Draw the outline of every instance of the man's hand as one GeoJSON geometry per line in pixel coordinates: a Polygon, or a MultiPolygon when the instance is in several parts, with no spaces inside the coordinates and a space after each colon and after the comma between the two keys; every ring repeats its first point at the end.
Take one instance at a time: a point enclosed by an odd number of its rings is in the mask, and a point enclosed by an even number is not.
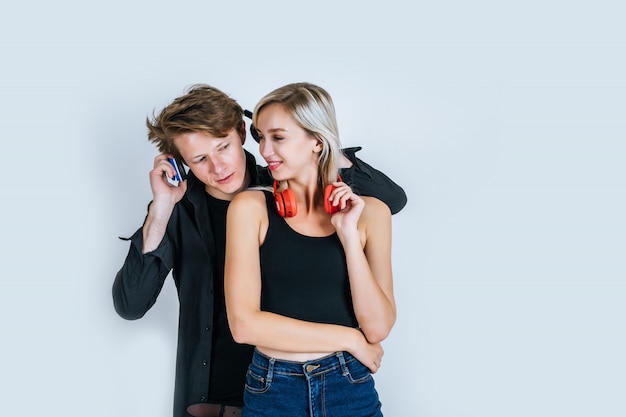
{"type": "Polygon", "coordinates": [[[179,182],[178,186],[174,186],[168,182],[166,177],[172,178],[176,173],[174,168],[167,159],[172,157],[171,155],[159,154],[154,158],[154,166],[149,175],[154,202],[162,202],[171,204],[172,206],[181,200],[187,188],[187,180],[179,182]]]}
{"type": "Polygon", "coordinates": [[[144,254],[155,250],[159,245],[165,235],[167,226],[175,204],[181,200],[187,189],[187,180],[182,181],[176,186],[169,183],[166,177],[173,177],[175,173],[174,167],[169,163],[168,159],[171,155],[159,154],[154,158],[154,166],[149,175],[153,197],[143,229],[143,246],[142,251],[144,254]]]}

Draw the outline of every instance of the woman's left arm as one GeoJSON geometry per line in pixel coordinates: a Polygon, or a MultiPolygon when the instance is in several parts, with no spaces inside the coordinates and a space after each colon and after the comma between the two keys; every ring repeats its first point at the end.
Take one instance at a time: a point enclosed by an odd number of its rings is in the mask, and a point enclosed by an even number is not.
{"type": "Polygon", "coordinates": [[[391,262],[391,212],[385,204],[375,198],[367,197],[359,197],[349,192],[349,209],[334,214],[332,220],[345,251],[354,310],[357,319],[363,333],[370,343],[376,343],[385,339],[393,327],[396,317],[396,309],[393,291],[393,280],[391,262]]]}

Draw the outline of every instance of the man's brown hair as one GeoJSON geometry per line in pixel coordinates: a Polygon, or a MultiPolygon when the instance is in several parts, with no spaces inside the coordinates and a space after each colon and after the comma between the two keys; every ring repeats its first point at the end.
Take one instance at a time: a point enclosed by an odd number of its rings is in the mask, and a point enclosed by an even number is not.
{"type": "Polygon", "coordinates": [[[226,137],[231,130],[244,131],[243,110],[239,104],[225,93],[214,87],[204,84],[197,84],[190,87],[185,95],[177,98],[157,115],[147,119],[148,139],[157,146],[159,152],[172,155],[177,158],[182,158],[174,143],[174,139],[181,134],[196,132],[205,133],[215,137],[226,137]]]}

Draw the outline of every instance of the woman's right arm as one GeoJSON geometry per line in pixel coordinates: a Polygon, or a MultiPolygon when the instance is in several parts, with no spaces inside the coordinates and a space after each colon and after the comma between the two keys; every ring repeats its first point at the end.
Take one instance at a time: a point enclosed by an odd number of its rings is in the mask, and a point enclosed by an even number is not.
{"type": "Polygon", "coordinates": [[[262,236],[267,227],[267,210],[263,191],[245,191],[236,196],[230,204],[227,217],[227,228],[225,271],[225,290],[227,314],[232,335],[237,342],[262,347],[266,349],[294,353],[316,353],[325,354],[341,350],[349,351],[373,372],[377,371],[383,352],[380,344],[370,344],[359,330],[343,326],[308,322],[287,317],[261,310],[260,304],[261,294],[261,278],[259,248],[262,236]]]}

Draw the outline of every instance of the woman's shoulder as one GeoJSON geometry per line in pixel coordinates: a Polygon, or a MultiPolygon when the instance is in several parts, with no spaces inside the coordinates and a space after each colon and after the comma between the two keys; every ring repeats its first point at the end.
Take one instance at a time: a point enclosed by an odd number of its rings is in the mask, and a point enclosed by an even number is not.
{"type": "Polygon", "coordinates": [[[375,215],[391,215],[390,209],[385,203],[375,197],[365,196],[360,197],[364,200],[365,204],[365,210],[375,215]]]}
{"type": "Polygon", "coordinates": [[[365,206],[358,222],[366,228],[373,230],[383,226],[388,224],[390,228],[391,220],[391,212],[388,206],[379,199],[372,197],[364,196],[363,199],[365,203],[365,206]]]}
{"type": "Polygon", "coordinates": [[[230,204],[230,207],[246,206],[253,205],[261,205],[265,206],[265,191],[261,189],[250,189],[239,192],[233,199],[230,204]]]}
{"type": "Polygon", "coordinates": [[[390,209],[385,203],[373,197],[362,197],[365,202],[365,206],[359,219],[359,229],[362,234],[362,243],[367,246],[366,242],[371,239],[382,244],[388,240],[386,239],[390,236],[392,225],[392,217],[390,209]]]}

